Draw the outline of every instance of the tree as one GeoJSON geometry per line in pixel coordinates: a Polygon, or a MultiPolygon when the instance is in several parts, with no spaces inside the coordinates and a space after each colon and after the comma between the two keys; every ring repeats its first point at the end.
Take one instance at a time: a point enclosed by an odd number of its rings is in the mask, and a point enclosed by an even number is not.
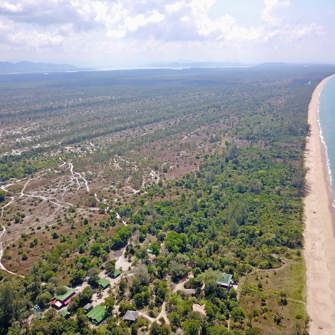
{"type": "Polygon", "coordinates": [[[119,309],[121,316],[125,314],[127,310],[134,310],[136,309],[133,303],[132,303],[128,301],[121,301],[121,303],[119,305],[119,309]]]}
{"type": "Polygon", "coordinates": [[[6,334],[7,330],[11,324],[12,320],[15,316],[14,294],[12,290],[7,286],[6,286],[0,289],[0,330],[1,334],[6,334]]]}
{"type": "Polygon", "coordinates": [[[146,287],[140,292],[135,294],[133,298],[134,298],[134,300],[136,307],[140,309],[149,304],[150,300],[150,289],[147,287],[146,287]]]}
{"type": "Polygon", "coordinates": [[[160,244],[157,242],[153,242],[149,247],[149,248],[152,252],[154,255],[158,256],[160,252],[160,244]]]}
{"type": "Polygon", "coordinates": [[[45,308],[48,306],[52,298],[52,295],[48,292],[44,292],[40,294],[37,297],[36,301],[39,306],[44,309],[45,308]]]}
{"type": "Polygon", "coordinates": [[[91,255],[94,256],[98,257],[101,256],[102,252],[102,250],[101,243],[96,242],[92,244],[90,252],[91,255]]]}
{"type": "Polygon", "coordinates": [[[79,294],[80,304],[80,306],[83,306],[90,302],[92,297],[93,293],[92,289],[89,287],[85,287],[83,291],[79,294]]]}
{"type": "Polygon", "coordinates": [[[201,322],[202,321],[193,319],[191,320],[187,320],[183,323],[183,327],[184,335],[199,335],[201,327],[201,322]]]}
{"type": "Polygon", "coordinates": [[[107,309],[108,314],[111,314],[113,310],[115,302],[115,298],[113,294],[111,294],[106,298],[104,303],[107,309]]]}
{"type": "Polygon", "coordinates": [[[243,320],[245,315],[244,316],[244,312],[242,308],[240,307],[234,307],[231,312],[231,314],[232,320],[236,322],[241,321],[243,320]]]}
{"type": "Polygon", "coordinates": [[[188,270],[187,266],[183,264],[179,263],[175,262],[177,261],[172,261],[169,266],[171,273],[171,277],[174,282],[177,282],[187,274],[188,270]]]}
{"type": "Polygon", "coordinates": [[[168,288],[167,283],[166,281],[159,281],[155,283],[155,301],[156,305],[161,305],[165,300],[168,292],[168,288]]]}
{"type": "Polygon", "coordinates": [[[94,288],[98,286],[99,276],[99,270],[96,268],[91,268],[93,269],[89,270],[88,277],[89,275],[88,282],[93,288],[94,288]]]}
{"type": "Polygon", "coordinates": [[[112,246],[112,249],[117,250],[122,248],[126,246],[129,238],[131,235],[130,229],[128,227],[124,226],[124,227],[119,228],[116,233],[113,237],[111,242],[112,246]]]}
{"type": "Polygon", "coordinates": [[[83,270],[76,269],[69,275],[71,276],[70,281],[70,282],[72,286],[76,286],[82,283],[85,277],[85,271],[83,270]]]}
{"type": "Polygon", "coordinates": [[[4,202],[6,197],[5,196],[6,193],[2,190],[0,190],[0,202],[4,202]]]}
{"type": "Polygon", "coordinates": [[[89,321],[83,309],[82,310],[78,310],[76,321],[77,321],[77,325],[78,333],[79,333],[83,332],[83,328],[84,329],[88,326],[89,322],[89,321]]]}
{"type": "Polygon", "coordinates": [[[168,325],[160,325],[156,322],[155,322],[151,325],[150,330],[150,335],[169,335],[171,333],[169,328],[168,325]]]}
{"type": "Polygon", "coordinates": [[[111,260],[113,261],[107,261],[105,265],[106,272],[108,275],[112,275],[114,273],[115,269],[115,260],[111,260]]]}
{"type": "Polygon", "coordinates": [[[222,326],[210,326],[209,328],[208,326],[207,333],[209,335],[228,335],[229,333],[228,329],[226,327],[222,326]]]}
{"type": "Polygon", "coordinates": [[[7,334],[8,329],[14,321],[23,319],[26,315],[27,310],[27,306],[26,302],[22,296],[22,292],[20,292],[18,288],[7,284],[0,288],[0,334],[3,335],[7,334]]]}
{"type": "Polygon", "coordinates": [[[186,249],[186,235],[184,234],[180,234],[174,231],[169,231],[166,238],[164,243],[166,248],[171,252],[177,253],[182,252],[184,252],[186,249]]]}

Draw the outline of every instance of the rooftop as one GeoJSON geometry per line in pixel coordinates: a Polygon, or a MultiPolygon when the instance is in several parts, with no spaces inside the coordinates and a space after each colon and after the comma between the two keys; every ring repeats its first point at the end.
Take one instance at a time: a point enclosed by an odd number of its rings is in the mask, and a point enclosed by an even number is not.
{"type": "Polygon", "coordinates": [[[94,306],[90,303],[88,303],[83,307],[85,311],[90,311],[93,307],[94,306]]]}
{"type": "Polygon", "coordinates": [[[122,319],[126,321],[133,321],[133,322],[137,320],[139,313],[136,311],[128,310],[125,315],[124,315],[122,319]]]}
{"type": "Polygon", "coordinates": [[[56,300],[60,301],[62,302],[66,300],[70,297],[75,293],[75,290],[71,288],[65,286],[65,288],[64,286],[65,292],[61,294],[55,296],[56,300]]]}
{"type": "Polygon", "coordinates": [[[103,305],[98,305],[92,309],[87,315],[88,318],[93,322],[97,324],[101,323],[107,316],[107,310],[105,306],[103,305]]]}
{"type": "Polygon", "coordinates": [[[103,288],[104,289],[108,287],[109,285],[110,287],[110,281],[108,279],[104,278],[100,278],[98,281],[99,286],[103,288]]]}
{"type": "Polygon", "coordinates": [[[193,304],[192,307],[193,312],[199,313],[200,315],[205,316],[206,316],[206,312],[205,305],[195,304],[193,304]]]}
{"type": "Polygon", "coordinates": [[[217,282],[217,284],[224,286],[231,286],[233,281],[232,279],[233,277],[231,274],[223,273],[222,278],[221,276],[217,282]]]}

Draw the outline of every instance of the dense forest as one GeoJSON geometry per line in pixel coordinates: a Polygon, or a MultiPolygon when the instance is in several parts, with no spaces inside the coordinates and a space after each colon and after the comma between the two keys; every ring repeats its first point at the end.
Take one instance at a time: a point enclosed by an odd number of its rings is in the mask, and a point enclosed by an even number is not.
{"type": "MultiPolygon", "coordinates": [[[[22,95],[25,90],[34,90],[29,76],[11,78],[7,87],[6,78],[0,78],[1,95],[7,105],[0,111],[0,122],[6,126],[24,121],[35,123],[45,115],[45,122],[56,120],[55,129],[64,121],[65,126],[54,137],[45,132],[41,138],[47,145],[39,149],[31,149],[19,156],[3,156],[0,161],[0,176],[3,181],[29,176],[58,165],[58,155],[49,158],[43,153],[53,150],[63,157],[62,146],[98,141],[100,149],[87,155],[68,155],[83,167],[85,163],[98,167],[114,154],[134,158],[155,144],[169,145],[174,150],[185,135],[195,131],[208,133],[200,148],[189,147],[195,154],[193,167],[180,176],[166,178],[144,186],[130,197],[113,199],[112,195],[100,204],[99,220],[92,214],[81,212],[79,206],[69,208],[65,220],[47,228],[53,246],[41,252],[23,279],[0,271],[0,334],[52,335],[93,334],[121,335],[126,334],[246,335],[261,334],[308,334],[308,320],[304,307],[303,214],[302,196],[306,193],[303,166],[305,138],[308,133],[307,110],[311,95],[318,82],[332,71],[331,67],[311,66],[307,67],[276,65],[246,69],[163,71],[135,71],[112,73],[72,74],[66,81],[58,75],[36,81],[56,96],[80,91],[91,98],[82,106],[76,100],[71,107],[62,102],[47,110],[37,107],[20,110],[22,106],[4,97],[9,89],[25,101],[22,95]],[[65,293],[65,288],[74,288],[77,292],[66,308],[67,314],[49,305],[54,298],[65,293]],[[87,304],[94,303],[104,308],[103,321],[94,323],[86,308],[87,304]],[[228,289],[219,283],[223,275],[232,275],[228,289]],[[72,109],[80,110],[81,123],[74,125],[72,109]],[[136,129],[160,124],[140,137],[136,129]],[[109,280],[110,287],[106,289],[100,286],[102,277],[109,280]],[[128,311],[136,311],[136,319],[127,320],[128,311]],[[130,135],[112,137],[130,129],[135,132],[130,135]],[[69,227],[65,234],[59,227],[69,227]],[[93,116],[87,111],[95,108],[93,116]]],[[[8,248],[18,250],[17,258],[31,257],[25,248],[32,250],[42,243],[43,236],[33,232],[25,235],[8,248]]],[[[7,193],[0,192],[0,203],[7,202],[7,193]]],[[[154,165],[161,164],[158,160],[149,163],[154,165]]]]}

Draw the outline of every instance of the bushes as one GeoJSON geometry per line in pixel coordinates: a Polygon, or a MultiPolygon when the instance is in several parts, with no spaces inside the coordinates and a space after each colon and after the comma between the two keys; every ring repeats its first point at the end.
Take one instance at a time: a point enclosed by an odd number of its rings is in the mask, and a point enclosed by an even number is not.
{"type": "Polygon", "coordinates": [[[159,324],[155,322],[151,325],[150,330],[150,335],[167,335],[171,334],[170,328],[166,325],[159,325],[159,324]]]}
{"type": "Polygon", "coordinates": [[[113,250],[117,250],[122,248],[126,246],[129,238],[130,238],[131,234],[131,232],[129,228],[125,226],[120,228],[119,228],[115,234],[112,238],[111,242],[111,246],[113,250]]]}
{"type": "Polygon", "coordinates": [[[39,294],[36,299],[36,303],[43,309],[49,306],[49,304],[52,298],[52,295],[48,292],[44,292],[40,294],[39,294]]]}
{"type": "Polygon", "coordinates": [[[182,252],[184,252],[186,249],[186,235],[184,234],[179,234],[174,231],[169,231],[165,239],[164,243],[166,248],[171,252],[177,253],[182,252]]]}

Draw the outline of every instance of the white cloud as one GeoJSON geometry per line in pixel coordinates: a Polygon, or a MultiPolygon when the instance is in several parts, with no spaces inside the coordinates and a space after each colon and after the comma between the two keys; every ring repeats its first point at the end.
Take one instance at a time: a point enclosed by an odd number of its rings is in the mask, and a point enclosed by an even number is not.
{"type": "Polygon", "coordinates": [[[166,4],[165,7],[165,11],[170,14],[173,13],[179,12],[181,10],[186,6],[185,2],[181,1],[178,1],[170,4],[166,4]]]}
{"type": "Polygon", "coordinates": [[[23,7],[22,8],[22,4],[18,3],[14,3],[6,1],[2,1],[1,3],[0,1],[0,10],[7,11],[7,12],[16,13],[22,11],[23,7]]]}
{"type": "Polygon", "coordinates": [[[52,49],[60,45],[73,45],[73,40],[81,41],[86,45],[101,45],[100,53],[107,46],[124,45],[123,53],[131,43],[142,45],[150,41],[151,45],[155,42],[165,45],[178,45],[182,47],[187,43],[199,43],[203,45],[207,43],[220,47],[245,47],[246,43],[257,45],[263,45],[273,43],[276,39],[283,41],[301,40],[311,36],[320,35],[323,31],[321,27],[311,22],[299,25],[290,23],[285,19],[285,13],[291,4],[291,0],[264,0],[263,8],[259,10],[259,20],[248,24],[229,14],[224,11],[213,15],[214,7],[220,0],[9,0],[0,0],[0,44],[12,45],[30,48],[48,48],[52,49]]]}
{"type": "Polygon", "coordinates": [[[57,34],[49,33],[45,33],[34,31],[19,31],[8,35],[8,41],[18,45],[22,45],[24,44],[28,46],[36,48],[37,47],[56,46],[61,44],[64,40],[63,36],[57,34]],[[28,39],[27,37],[28,34],[28,39]]]}
{"type": "Polygon", "coordinates": [[[292,1],[288,0],[264,0],[264,8],[262,13],[262,17],[263,21],[269,24],[277,24],[280,22],[279,18],[275,15],[275,11],[281,8],[286,8],[290,6],[292,1]]]}

